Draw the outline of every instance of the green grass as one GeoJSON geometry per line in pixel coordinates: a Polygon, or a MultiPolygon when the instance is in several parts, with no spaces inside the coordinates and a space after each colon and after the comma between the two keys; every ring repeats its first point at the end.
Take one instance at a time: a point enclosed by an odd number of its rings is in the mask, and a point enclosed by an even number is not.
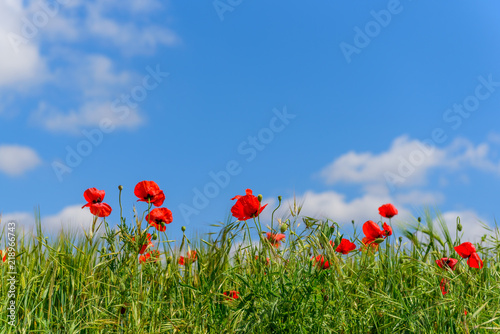
{"type": "MultiPolygon", "coordinates": [[[[139,243],[131,241],[131,236],[146,232],[146,225],[137,214],[131,227],[122,219],[118,229],[112,230],[105,221],[98,229],[101,219],[95,221],[94,231],[87,231],[86,235],[61,232],[57,237],[47,238],[42,234],[40,221],[34,234],[18,235],[16,253],[17,283],[15,328],[7,324],[8,284],[1,284],[0,325],[1,333],[15,332],[24,333],[488,333],[500,331],[500,245],[498,229],[476,246],[484,264],[484,269],[469,268],[452,247],[469,240],[460,240],[460,235],[451,236],[443,221],[436,226],[428,211],[423,221],[402,229],[402,237],[389,236],[375,252],[359,251],[361,235],[343,236],[357,244],[357,250],[347,255],[336,253],[328,241],[339,243],[343,232],[334,221],[297,216],[300,209],[292,210],[287,222],[286,241],[278,249],[257,233],[270,231],[270,222],[228,220],[218,226],[219,232],[192,240],[185,237],[176,243],[169,241],[165,233],[160,233],[154,247],[161,252],[160,261],[140,264],[138,255],[139,243]],[[455,271],[444,271],[434,261],[442,257],[453,257],[461,260],[455,271]],[[188,250],[197,250],[197,260],[185,266],[178,265],[179,255],[185,256],[188,250]],[[319,269],[310,258],[321,253],[330,261],[330,269],[319,269]],[[439,287],[442,277],[449,280],[449,293],[443,296],[439,287]],[[223,293],[230,290],[240,291],[240,299],[227,300],[223,293]]],[[[0,266],[3,278],[7,277],[7,265],[0,266]]],[[[281,223],[276,220],[272,226],[279,232],[281,223]]],[[[174,220],[166,232],[179,227],[174,220]]],[[[3,223],[2,239],[8,236],[3,223]]]]}

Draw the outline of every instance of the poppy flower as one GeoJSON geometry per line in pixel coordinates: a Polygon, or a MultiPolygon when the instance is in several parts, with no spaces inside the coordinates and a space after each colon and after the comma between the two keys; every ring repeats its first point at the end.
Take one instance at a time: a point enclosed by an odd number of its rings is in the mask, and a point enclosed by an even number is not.
{"type": "Polygon", "coordinates": [[[455,270],[455,267],[458,262],[458,260],[453,258],[442,258],[438,260],[436,260],[437,265],[441,268],[445,270],[449,268],[453,271],[455,270]]]}
{"type": "Polygon", "coordinates": [[[8,249],[7,247],[5,251],[0,250],[0,258],[2,259],[2,263],[1,261],[0,264],[1,266],[7,259],[8,249]]]}
{"type": "MultiPolygon", "coordinates": [[[[356,245],[348,240],[349,239],[342,239],[340,243],[336,249],[335,250],[336,252],[344,254],[347,254],[352,251],[356,249],[356,245]]],[[[334,244],[331,240],[330,243],[332,246],[333,248],[334,244]]]]}
{"type": "Polygon", "coordinates": [[[242,196],[238,195],[232,198],[232,200],[238,200],[231,209],[231,212],[234,217],[241,221],[244,221],[253,218],[257,217],[264,209],[268,205],[261,206],[260,202],[256,196],[252,195],[252,189],[246,189],[246,195],[242,196]]]}
{"type": "Polygon", "coordinates": [[[144,254],[139,257],[139,261],[140,263],[151,262],[156,262],[158,259],[160,255],[160,252],[157,250],[153,250],[155,251],[150,251],[145,254],[144,254]]]}
{"type": "MultiPolygon", "coordinates": [[[[141,245],[141,247],[139,251],[139,254],[144,254],[147,248],[152,247],[153,247],[153,243],[151,241],[151,235],[149,232],[147,235],[147,241],[149,241],[145,244],[141,245]]],[[[132,240],[135,241],[135,237],[133,237],[132,240]]]]}
{"type": "Polygon", "coordinates": [[[398,210],[395,208],[393,204],[387,203],[389,204],[385,204],[379,207],[379,211],[380,215],[386,218],[390,218],[389,219],[398,214],[398,210]]]}
{"type": "Polygon", "coordinates": [[[448,287],[449,285],[449,281],[445,278],[443,278],[440,283],[440,288],[443,295],[443,296],[447,294],[449,291],[448,287]]]}
{"type": "Polygon", "coordinates": [[[197,260],[197,255],[196,251],[192,250],[194,251],[188,251],[186,257],[180,256],[179,259],[178,263],[181,265],[185,265],[186,264],[191,263],[197,260]]]}
{"type": "Polygon", "coordinates": [[[158,231],[163,232],[166,230],[166,224],[170,224],[173,220],[172,213],[168,208],[155,208],[146,216],[146,220],[148,221],[151,226],[155,227],[158,231]]]}
{"type": "Polygon", "coordinates": [[[317,255],[315,258],[314,256],[310,259],[313,260],[314,260],[318,268],[323,269],[328,269],[330,266],[329,261],[327,261],[323,255],[317,255]]]}
{"type": "Polygon", "coordinates": [[[226,296],[228,296],[229,297],[225,299],[228,300],[234,300],[239,298],[239,292],[237,291],[232,290],[230,291],[229,291],[222,293],[226,296]]]}
{"type": "Polygon", "coordinates": [[[84,191],[84,197],[87,202],[82,208],[89,207],[91,213],[96,216],[101,217],[105,217],[109,216],[112,211],[111,207],[107,204],[102,202],[104,198],[105,194],[105,190],[99,190],[95,188],[90,188],[84,191]]]}
{"type": "Polygon", "coordinates": [[[286,236],[283,234],[274,234],[270,232],[267,232],[267,240],[269,240],[269,242],[277,248],[281,245],[281,240],[285,239],[286,236]]]}
{"type": "Polygon", "coordinates": [[[482,261],[477,253],[475,248],[472,243],[468,242],[465,242],[460,245],[455,247],[454,246],[455,251],[463,258],[467,258],[467,263],[470,267],[475,268],[481,269],[483,266],[483,261],[482,261]]]}
{"type": "Polygon", "coordinates": [[[384,229],[383,233],[385,237],[386,235],[386,237],[392,235],[393,231],[392,232],[392,227],[391,227],[386,223],[384,221],[383,226],[383,231],[384,229]]]}
{"type": "Polygon", "coordinates": [[[148,203],[152,203],[153,205],[158,207],[162,205],[165,199],[165,196],[163,192],[159,187],[154,181],[141,181],[136,185],[134,190],[134,194],[139,198],[138,201],[143,201],[148,203]]]}

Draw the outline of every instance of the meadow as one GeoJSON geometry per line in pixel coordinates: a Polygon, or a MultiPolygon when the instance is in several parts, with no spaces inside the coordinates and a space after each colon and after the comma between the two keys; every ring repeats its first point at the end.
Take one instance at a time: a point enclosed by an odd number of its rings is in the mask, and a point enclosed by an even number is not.
{"type": "Polygon", "coordinates": [[[230,218],[213,227],[218,232],[190,239],[167,207],[162,207],[165,196],[157,184],[151,181],[142,181],[133,189],[138,201],[130,218],[126,216],[120,202],[114,209],[120,211],[120,222],[107,222],[112,207],[104,202],[105,191],[90,187],[83,195],[87,203],[81,210],[89,210],[94,216],[91,229],[80,233],[61,231],[57,237],[44,236],[39,216],[33,233],[19,233],[11,240],[8,222],[2,221],[1,240],[6,245],[15,245],[2,251],[0,321],[1,333],[485,333],[500,332],[500,233],[497,227],[475,244],[464,238],[465,232],[457,218],[457,233],[451,236],[445,222],[428,211],[422,217],[397,228],[391,222],[398,210],[390,203],[374,209],[373,220],[353,223],[354,233],[349,236],[335,220],[302,216],[300,204],[291,204],[288,217],[274,217],[275,208],[268,207],[249,188],[244,195],[234,196],[230,218]],[[182,229],[183,240],[169,240],[168,233],[174,229],[182,229]],[[260,213],[269,209],[273,214],[270,221],[261,220],[260,213]],[[16,272],[14,284],[6,281],[12,271],[16,272]],[[8,309],[13,300],[15,305],[13,313],[8,309]]]}

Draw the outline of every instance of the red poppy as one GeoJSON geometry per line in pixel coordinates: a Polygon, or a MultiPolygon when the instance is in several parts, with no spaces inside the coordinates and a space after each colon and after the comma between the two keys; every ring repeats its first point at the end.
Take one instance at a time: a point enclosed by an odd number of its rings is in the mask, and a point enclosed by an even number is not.
{"type": "MultiPolygon", "coordinates": [[[[347,254],[352,251],[356,249],[356,245],[348,240],[349,239],[342,239],[340,243],[336,249],[335,250],[336,252],[344,254],[347,254]]],[[[330,243],[332,246],[333,248],[334,244],[331,240],[330,243]]]]}
{"type": "Polygon", "coordinates": [[[267,238],[271,244],[275,246],[277,249],[281,244],[281,240],[285,239],[286,236],[283,234],[272,234],[271,232],[267,232],[267,238]]]}
{"type": "Polygon", "coordinates": [[[2,260],[2,262],[0,262],[0,265],[7,261],[8,248],[7,247],[5,251],[0,250],[0,257],[2,260]]]}
{"type": "Polygon", "coordinates": [[[232,290],[230,291],[229,291],[222,293],[226,296],[228,296],[229,297],[225,299],[228,300],[234,300],[239,298],[239,292],[237,291],[232,290]]]}
{"type": "Polygon", "coordinates": [[[383,226],[383,230],[384,230],[383,232],[384,236],[391,236],[393,232],[391,227],[386,223],[384,221],[383,226]]]}
{"type": "Polygon", "coordinates": [[[179,259],[178,263],[181,265],[184,265],[188,263],[191,263],[197,260],[197,255],[196,251],[192,250],[187,252],[187,256],[186,257],[180,256],[179,259]]]}
{"type": "Polygon", "coordinates": [[[436,260],[437,265],[441,268],[446,270],[446,269],[450,268],[453,272],[455,269],[455,267],[458,262],[458,260],[453,258],[442,258],[438,260],[436,260]]]}
{"type": "Polygon", "coordinates": [[[86,207],[90,207],[93,204],[101,203],[103,200],[105,196],[105,191],[103,190],[99,190],[95,188],[90,188],[84,191],[84,197],[85,199],[88,203],[83,206],[82,207],[82,208],[86,207]]]}
{"type": "Polygon", "coordinates": [[[101,217],[105,217],[109,216],[112,211],[111,207],[107,204],[102,202],[104,198],[105,194],[105,190],[99,190],[95,188],[90,188],[84,191],[84,197],[87,202],[82,208],[89,207],[91,213],[96,216],[101,217]]]}
{"type": "Polygon", "coordinates": [[[166,224],[170,224],[173,220],[172,213],[168,208],[155,208],[146,216],[146,220],[148,221],[151,226],[155,227],[158,231],[163,232],[166,230],[166,224]]]}
{"type": "Polygon", "coordinates": [[[317,267],[323,269],[328,269],[330,266],[329,261],[327,261],[323,255],[317,255],[315,258],[314,255],[311,259],[311,260],[315,260],[317,267]]]}
{"type": "Polygon", "coordinates": [[[232,206],[231,211],[232,215],[239,220],[242,221],[257,217],[263,210],[267,205],[261,206],[260,202],[256,196],[252,195],[252,189],[246,189],[246,195],[242,196],[238,195],[232,198],[232,200],[236,199],[238,201],[232,206]]]}
{"type": "MultiPolygon", "coordinates": [[[[153,243],[151,241],[151,235],[149,232],[147,235],[147,243],[142,245],[140,251],[139,249],[139,254],[143,254],[146,250],[147,248],[152,247],[153,247],[153,243]]],[[[132,240],[135,241],[135,237],[133,237],[132,240]]]]}
{"type": "Polygon", "coordinates": [[[153,250],[155,251],[150,251],[145,254],[140,256],[139,258],[139,262],[141,263],[148,262],[155,262],[159,259],[160,253],[158,250],[153,250]]]}
{"type": "Polygon", "coordinates": [[[449,292],[448,288],[449,282],[446,278],[443,278],[440,283],[440,288],[443,295],[445,295],[449,292]]]}
{"type": "Polygon", "coordinates": [[[475,268],[481,269],[483,266],[483,261],[482,261],[477,253],[475,248],[472,243],[468,242],[465,242],[460,245],[455,247],[454,246],[455,251],[463,258],[468,258],[467,263],[470,267],[475,268]]]}
{"type": "Polygon", "coordinates": [[[149,203],[151,203],[157,207],[162,205],[165,199],[165,196],[163,192],[159,187],[154,181],[141,181],[136,185],[134,190],[134,194],[139,198],[138,201],[143,201],[149,203]]]}
{"type": "Polygon", "coordinates": [[[379,211],[380,215],[386,218],[391,218],[396,215],[398,214],[398,210],[393,205],[389,203],[390,204],[385,204],[379,207],[379,211]]]}

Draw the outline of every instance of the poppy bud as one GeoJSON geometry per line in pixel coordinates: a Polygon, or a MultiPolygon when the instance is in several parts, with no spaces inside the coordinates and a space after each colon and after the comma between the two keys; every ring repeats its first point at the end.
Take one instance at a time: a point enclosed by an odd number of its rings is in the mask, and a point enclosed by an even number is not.
{"type": "Polygon", "coordinates": [[[170,256],[169,255],[166,259],[167,264],[171,263],[172,261],[172,257],[170,256]]]}
{"type": "Polygon", "coordinates": [[[341,243],[341,239],[339,235],[337,235],[335,239],[335,244],[333,245],[339,245],[341,243]]]}
{"type": "Polygon", "coordinates": [[[181,227],[182,232],[185,232],[186,231],[186,227],[184,226],[181,227]]]}
{"type": "Polygon", "coordinates": [[[283,224],[281,224],[280,231],[283,233],[287,231],[288,227],[289,226],[285,223],[283,224]]]}
{"type": "Polygon", "coordinates": [[[457,220],[457,229],[460,233],[461,232],[463,227],[461,223],[459,217],[457,220]]]}
{"type": "Polygon", "coordinates": [[[153,241],[154,240],[157,240],[158,236],[156,232],[154,232],[152,236],[153,241]]]}
{"type": "Polygon", "coordinates": [[[280,202],[282,201],[282,196],[278,196],[279,203],[280,202]]]}
{"type": "Polygon", "coordinates": [[[121,192],[123,190],[123,186],[121,185],[119,185],[118,188],[121,192]]]}
{"type": "Polygon", "coordinates": [[[260,193],[257,197],[258,201],[261,202],[262,202],[263,197],[260,193]]]}
{"type": "Polygon", "coordinates": [[[351,222],[353,226],[355,223],[355,221],[353,220],[351,222]]]}
{"type": "Polygon", "coordinates": [[[398,239],[401,244],[403,240],[403,238],[401,235],[398,239]]]}
{"type": "Polygon", "coordinates": [[[417,219],[420,224],[421,221],[421,217],[417,217],[419,218],[417,219]]]}
{"type": "Polygon", "coordinates": [[[386,239],[383,238],[378,238],[374,240],[374,243],[380,244],[381,243],[386,239]]]}

